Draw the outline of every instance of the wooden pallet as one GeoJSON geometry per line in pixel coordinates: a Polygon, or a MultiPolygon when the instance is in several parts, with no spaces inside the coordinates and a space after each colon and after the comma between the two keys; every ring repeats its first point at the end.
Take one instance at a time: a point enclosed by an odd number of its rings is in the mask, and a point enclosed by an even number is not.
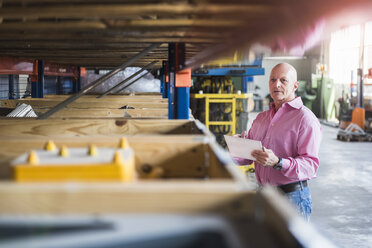
{"type": "Polygon", "coordinates": [[[372,135],[367,133],[357,125],[353,123],[351,123],[344,129],[339,129],[337,136],[337,139],[340,140],[349,142],[352,141],[364,142],[365,141],[372,141],[372,135]]]}

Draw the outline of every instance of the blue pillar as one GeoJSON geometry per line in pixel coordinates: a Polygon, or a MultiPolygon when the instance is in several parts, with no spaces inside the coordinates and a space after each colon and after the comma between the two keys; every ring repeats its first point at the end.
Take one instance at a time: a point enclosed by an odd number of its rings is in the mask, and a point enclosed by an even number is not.
{"type": "Polygon", "coordinates": [[[38,60],[38,96],[36,97],[40,98],[44,98],[44,61],[42,60],[38,60]]]}
{"type": "Polygon", "coordinates": [[[78,93],[80,91],[81,87],[81,80],[80,67],[77,67],[77,73],[76,78],[73,79],[73,90],[72,88],[73,93],[78,93]]]}
{"type": "Polygon", "coordinates": [[[38,81],[31,81],[31,97],[34,98],[38,98],[39,96],[38,81]]]}
{"type": "Polygon", "coordinates": [[[57,86],[56,84],[57,88],[56,93],[59,94],[63,94],[63,87],[62,83],[61,76],[57,76],[57,86]]]}
{"type": "Polygon", "coordinates": [[[169,114],[168,113],[169,119],[189,119],[189,97],[190,93],[189,87],[185,87],[179,82],[176,88],[176,73],[184,69],[185,65],[185,43],[168,43],[168,63],[169,83],[167,83],[169,88],[168,92],[169,114]]]}
{"type": "Polygon", "coordinates": [[[8,91],[9,92],[8,97],[10,99],[15,99],[14,96],[15,96],[14,87],[14,75],[8,75],[8,84],[9,82],[8,86],[9,84],[8,91]]]}
{"type": "Polygon", "coordinates": [[[177,119],[189,119],[189,115],[190,99],[190,88],[188,87],[176,87],[176,95],[177,103],[176,101],[177,111],[177,119]]]}
{"type": "Polygon", "coordinates": [[[247,93],[248,91],[248,83],[253,82],[253,76],[243,76],[242,81],[242,91],[243,93],[247,93]]]}
{"type": "Polygon", "coordinates": [[[168,98],[168,86],[167,88],[168,83],[166,82],[167,74],[167,61],[163,60],[162,62],[161,77],[161,87],[162,97],[164,98],[168,98]]]}

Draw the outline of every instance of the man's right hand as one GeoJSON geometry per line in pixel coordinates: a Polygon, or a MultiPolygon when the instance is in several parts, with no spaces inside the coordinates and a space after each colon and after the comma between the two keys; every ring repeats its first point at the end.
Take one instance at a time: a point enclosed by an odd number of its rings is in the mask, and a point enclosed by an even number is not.
{"type": "Polygon", "coordinates": [[[244,129],[241,134],[237,134],[233,136],[236,137],[245,138],[246,134],[246,132],[244,129]]]}

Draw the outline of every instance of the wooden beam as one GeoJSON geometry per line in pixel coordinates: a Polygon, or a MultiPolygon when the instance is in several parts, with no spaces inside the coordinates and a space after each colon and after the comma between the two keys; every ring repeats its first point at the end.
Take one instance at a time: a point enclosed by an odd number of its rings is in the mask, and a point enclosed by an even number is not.
{"type": "MultiPolygon", "coordinates": [[[[69,108],[85,109],[94,108],[115,109],[119,109],[125,106],[133,107],[137,109],[138,108],[150,108],[148,109],[155,108],[168,108],[168,103],[146,102],[114,102],[106,101],[99,99],[95,102],[81,102],[77,101],[73,102],[66,107],[69,108]]],[[[19,103],[23,103],[28,104],[36,108],[51,108],[57,105],[61,101],[55,101],[46,99],[42,100],[32,99],[34,100],[8,100],[4,99],[6,100],[1,100],[1,106],[11,108],[15,108],[19,103]]]]}
{"type": "Polygon", "coordinates": [[[249,4],[214,4],[210,3],[206,4],[186,4],[182,3],[174,4],[163,4],[148,4],[134,5],[130,4],[112,5],[82,5],[78,6],[74,5],[52,6],[39,6],[34,8],[30,7],[25,8],[19,7],[18,8],[4,7],[0,9],[0,17],[9,19],[32,18],[30,19],[41,18],[73,18],[86,19],[116,18],[120,19],[127,16],[156,15],[166,16],[187,15],[227,15],[241,16],[242,15],[260,15],[272,10],[272,7],[267,5],[249,4]]]}
{"type": "Polygon", "coordinates": [[[59,30],[81,30],[102,29],[106,29],[107,27],[105,24],[100,21],[66,21],[62,22],[23,22],[5,23],[1,23],[0,26],[0,31],[15,30],[36,30],[41,29],[52,30],[50,29],[59,30]]]}
{"type": "MultiPolygon", "coordinates": [[[[122,94],[114,94],[106,95],[104,99],[108,99],[111,101],[121,101],[142,102],[152,101],[159,102],[168,102],[168,99],[162,98],[162,97],[161,93],[157,93],[153,94],[152,92],[147,94],[145,93],[142,94],[138,93],[134,93],[134,95],[122,94]]],[[[61,100],[67,98],[71,96],[71,94],[64,95],[50,94],[46,94],[48,95],[44,95],[44,99],[53,100],[61,100]]],[[[98,98],[99,94],[87,94],[82,96],[76,101],[98,101],[97,96],[98,98]]],[[[34,99],[35,101],[35,98],[28,97],[25,99],[29,100],[34,99]]]]}
{"type": "Polygon", "coordinates": [[[228,34],[215,31],[206,32],[194,31],[184,29],[186,30],[178,30],[160,31],[148,30],[140,32],[136,31],[129,30],[125,31],[113,31],[109,32],[105,31],[85,32],[73,32],[75,33],[65,32],[62,34],[59,32],[55,32],[52,30],[42,31],[37,33],[10,31],[1,35],[0,40],[25,40],[29,41],[36,40],[71,40],[90,39],[94,39],[96,43],[102,41],[109,42],[119,41],[123,38],[129,37],[144,38],[157,38],[162,37],[175,38],[179,37],[200,38],[218,38],[222,36],[226,36],[228,34]]]}
{"type": "Polygon", "coordinates": [[[19,215],[42,214],[76,214],[133,213],[162,213],[166,214],[177,213],[189,214],[196,213],[217,213],[222,211],[226,214],[234,214],[234,204],[239,199],[245,199],[243,204],[239,204],[239,213],[235,211],[235,215],[240,215],[244,214],[253,218],[254,192],[242,192],[234,182],[225,181],[207,182],[209,183],[192,180],[187,181],[147,182],[142,182],[127,184],[103,183],[95,183],[87,184],[75,183],[72,191],[70,184],[26,184],[0,183],[0,197],[2,200],[0,204],[0,213],[4,215],[15,214],[19,215]]]}
{"type": "MultiPolygon", "coordinates": [[[[126,117],[139,118],[143,117],[150,118],[159,118],[168,119],[168,109],[112,109],[108,110],[104,109],[83,109],[65,108],[52,115],[49,119],[62,118],[98,118],[96,117],[103,118],[109,118],[126,117]]],[[[38,109],[34,108],[35,113],[45,113],[48,109],[38,109]]]]}
{"type": "Polygon", "coordinates": [[[134,120],[122,118],[106,119],[79,119],[81,120],[72,119],[56,120],[58,119],[48,120],[38,120],[30,118],[1,118],[0,125],[0,135],[5,136],[14,136],[14,135],[47,137],[52,135],[68,137],[96,135],[103,135],[116,136],[138,134],[138,133],[145,134],[199,134],[200,132],[193,122],[182,120],[134,120]]]}

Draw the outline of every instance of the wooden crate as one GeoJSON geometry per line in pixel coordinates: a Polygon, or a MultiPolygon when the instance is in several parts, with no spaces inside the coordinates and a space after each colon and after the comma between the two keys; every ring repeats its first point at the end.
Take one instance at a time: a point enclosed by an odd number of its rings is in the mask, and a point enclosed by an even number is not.
{"type": "MultiPolygon", "coordinates": [[[[296,215],[292,207],[276,191],[269,189],[257,194],[254,185],[240,172],[227,153],[214,140],[208,133],[203,133],[203,125],[188,121],[170,121],[124,120],[120,119],[106,120],[7,120],[0,120],[0,175],[8,179],[0,182],[0,227],[6,228],[2,223],[2,216],[7,216],[5,221],[31,218],[42,219],[46,216],[63,219],[72,215],[99,220],[115,214],[115,219],[122,218],[124,222],[129,214],[144,218],[150,215],[161,216],[170,215],[196,219],[211,216],[223,221],[237,244],[229,247],[296,247],[309,245],[312,240],[301,240],[302,234],[307,233],[318,240],[322,238],[315,230],[296,215]],[[86,147],[91,144],[106,147],[118,147],[119,139],[126,133],[130,146],[135,150],[136,166],[139,178],[136,182],[126,183],[81,183],[77,182],[61,183],[16,183],[9,181],[9,163],[14,158],[26,151],[35,148],[42,148],[47,140],[52,138],[58,147],[65,145],[69,147],[86,147]],[[150,168],[156,173],[148,173],[145,168],[150,168]],[[97,131],[107,128],[111,131],[97,131]],[[118,125],[117,121],[121,121],[122,125],[118,125]]],[[[47,242],[55,242],[51,234],[47,242]]],[[[0,240],[0,246],[8,244],[0,240]]],[[[67,234],[66,239],[71,239],[67,234]]],[[[115,220],[111,224],[115,226],[115,220]]]]}
{"type": "MultiPolygon", "coordinates": [[[[197,121],[179,120],[139,120],[119,118],[111,119],[57,119],[39,120],[28,118],[4,118],[0,120],[0,165],[5,165],[0,167],[0,178],[9,177],[9,171],[7,167],[12,159],[19,155],[32,149],[41,149],[47,141],[51,139],[55,141],[58,146],[65,145],[69,147],[86,147],[93,143],[98,146],[111,147],[117,146],[121,137],[128,136],[130,141],[134,139],[130,136],[142,136],[135,139],[134,145],[139,149],[146,147],[144,151],[148,153],[149,160],[153,160],[154,149],[169,155],[176,155],[179,151],[207,149],[208,148],[200,148],[206,140],[213,139],[211,133],[206,129],[204,125],[197,121]],[[155,144],[148,143],[151,135],[155,144]],[[158,146],[156,142],[165,143],[158,146]],[[166,136],[174,136],[167,139],[166,136]]],[[[200,154],[197,152],[192,152],[189,154],[200,154]]]]}

